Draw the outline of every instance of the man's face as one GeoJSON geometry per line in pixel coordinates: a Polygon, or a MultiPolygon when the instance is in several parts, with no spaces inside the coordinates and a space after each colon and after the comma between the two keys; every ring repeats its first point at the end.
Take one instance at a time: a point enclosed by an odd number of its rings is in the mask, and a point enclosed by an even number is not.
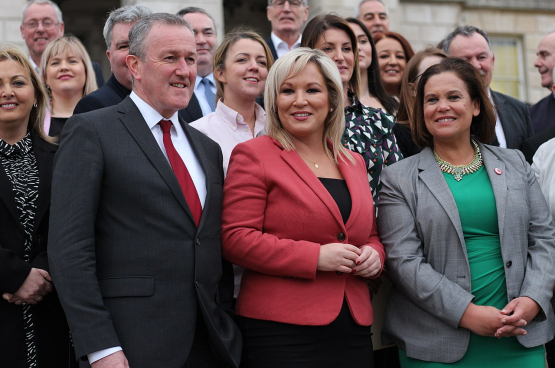
{"type": "Polygon", "coordinates": [[[384,5],[378,1],[371,0],[365,2],[360,5],[360,11],[359,20],[363,22],[366,26],[370,32],[373,37],[378,34],[384,32],[389,31],[389,21],[387,13],[384,5]]]}
{"type": "Polygon", "coordinates": [[[176,112],[187,106],[193,93],[196,75],[196,61],[197,57],[194,36],[188,28],[183,26],[172,26],[161,24],[154,24],[147,35],[145,42],[146,46],[145,61],[133,55],[128,55],[127,64],[135,80],[133,90],[146,102],[165,118],[169,118],[176,112]]]}
{"type": "Polygon", "coordinates": [[[537,49],[537,58],[534,64],[541,76],[541,85],[546,88],[552,89],[553,83],[553,70],[555,66],[555,33],[551,33],[542,40],[539,45],[537,49]]]}
{"type": "Polygon", "coordinates": [[[466,60],[474,66],[483,77],[485,85],[489,86],[491,82],[494,69],[494,56],[485,38],[478,33],[474,33],[470,36],[458,35],[451,42],[449,50],[449,55],[466,60]]]}
{"type": "Polygon", "coordinates": [[[132,89],[132,81],[131,74],[127,66],[126,61],[129,50],[129,32],[135,22],[130,23],[116,23],[112,30],[112,38],[109,50],[105,51],[110,62],[111,69],[119,83],[120,83],[130,90],[132,89]]]}
{"type": "Polygon", "coordinates": [[[195,33],[196,50],[198,55],[197,61],[198,75],[204,77],[213,72],[213,55],[218,47],[215,26],[211,19],[206,14],[200,13],[188,13],[182,17],[191,24],[195,33]]]}
{"type": "Polygon", "coordinates": [[[32,4],[26,10],[22,24],[20,27],[21,34],[28,48],[31,58],[39,60],[47,46],[50,42],[60,37],[64,34],[64,23],[58,23],[54,8],[48,4],[32,4]],[[44,24],[51,25],[50,29],[46,29],[44,24]]]}
{"type": "Polygon", "coordinates": [[[284,0],[273,0],[272,5],[267,7],[267,17],[272,26],[272,30],[277,36],[281,38],[280,35],[288,34],[300,34],[301,27],[308,17],[309,7],[304,5],[303,0],[282,1],[284,0]]]}

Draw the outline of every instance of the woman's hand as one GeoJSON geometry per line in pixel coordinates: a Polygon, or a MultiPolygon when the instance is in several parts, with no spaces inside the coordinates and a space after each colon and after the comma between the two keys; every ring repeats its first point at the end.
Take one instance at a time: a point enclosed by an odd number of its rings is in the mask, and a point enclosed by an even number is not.
{"type": "Polygon", "coordinates": [[[520,327],[526,326],[539,312],[541,308],[534,300],[528,297],[519,297],[514,299],[505,306],[501,312],[505,317],[500,321],[505,325],[497,330],[495,336],[499,338],[526,334],[526,331],[520,327]]]}
{"type": "Polygon", "coordinates": [[[19,289],[13,294],[7,293],[3,294],[3,298],[9,302],[19,305],[26,304],[36,304],[42,300],[44,296],[48,294],[52,289],[52,280],[48,272],[44,270],[36,268],[32,268],[31,271],[19,289]]]}
{"type": "Polygon", "coordinates": [[[321,246],[317,266],[317,270],[322,271],[333,271],[345,273],[351,273],[353,268],[356,264],[356,260],[358,259],[362,252],[358,247],[348,244],[338,243],[330,243],[321,246]]]}
{"type": "Polygon", "coordinates": [[[488,306],[478,306],[472,303],[471,302],[463,314],[463,315],[460,321],[459,326],[466,328],[478,335],[485,336],[495,336],[496,332],[503,326],[502,319],[507,318],[501,311],[494,307],[488,306]]]}
{"type": "Polygon", "coordinates": [[[378,252],[370,246],[364,246],[361,248],[361,252],[360,256],[356,259],[355,264],[356,264],[352,271],[354,274],[363,277],[370,277],[374,276],[380,272],[381,266],[381,261],[378,252]]]}

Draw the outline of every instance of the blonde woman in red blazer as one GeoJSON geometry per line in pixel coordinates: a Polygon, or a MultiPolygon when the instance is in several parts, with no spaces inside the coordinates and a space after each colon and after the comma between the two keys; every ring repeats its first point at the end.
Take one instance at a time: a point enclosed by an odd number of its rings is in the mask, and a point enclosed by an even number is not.
{"type": "Polygon", "coordinates": [[[243,365],[250,368],[295,367],[373,367],[370,326],[374,319],[366,279],[379,276],[384,264],[384,250],[377,234],[372,197],[362,156],[344,149],[340,141],[344,128],[342,86],[339,72],[333,61],[319,50],[299,48],[278,59],[268,76],[265,92],[268,135],[237,145],[232,154],[225,184],[222,234],[224,258],[246,268],[237,302],[236,310],[244,340],[243,365]]]}

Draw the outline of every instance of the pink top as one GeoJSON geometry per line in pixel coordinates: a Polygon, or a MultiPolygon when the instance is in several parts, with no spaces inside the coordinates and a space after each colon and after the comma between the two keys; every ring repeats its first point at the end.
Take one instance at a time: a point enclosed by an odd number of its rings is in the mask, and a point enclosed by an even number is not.
{"type": "Polygon", "coordinates": [[[226,174],[231,153],[237,144],[241,143],[262,135],[266,134],[264,128],[266,120],[266,114],[263,108],[259,105],[255,103],[255,114],[256,118],[254,130],[254,138],[249,127],[240,114],[228,107],[221,100],[217,103],[215,111],[193,122],[190,125],[218,143],[222,149],[224,174],[226,174]]]}

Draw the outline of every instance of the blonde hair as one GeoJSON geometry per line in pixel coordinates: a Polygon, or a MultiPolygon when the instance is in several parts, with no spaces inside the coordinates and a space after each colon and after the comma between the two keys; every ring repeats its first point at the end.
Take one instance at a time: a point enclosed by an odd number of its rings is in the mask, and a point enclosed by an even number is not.
{"type": "Polygon", "coordinates": [[[324,122],[324,129],[322,142],[330,159],[337,163],[340,157],[345,162],[345,158],[355,165],[355,160],[341,142],[342,135],[345,129],[345,123],[343,89],[340,75],[337,66],[326,54],[319,50],[302,47],[294,50],[279,58],[269,72],[265,87],[264,100],[267,114],[266,129],[268,135],[276,140],[287,150],[295,150],[294,145],[288,133],[283,127],[279,118],[277,100],[281,86],[286,80],[295,76],[304,70],[308,63],[312,63],[317,66],[324,79],[329,98],[329,106],[334,109],[328,113],[324,122]],[[328,150],[327,139],[331,139],[333,150],[328,150]]]}
{"type": "MultiPolygon", "coordinates": [[[[253,30],[243,27],[238,27],[225,35],[224,39],[218,48],[214,56],[214,71],[219,70],[225,70],[225,63],[229,49],[237,42],[243,39],[249,39],[260,43],[264,49],[264,51],[267,61],[266,67],[269,71],[272,66],[274,61],[272,53],[264,40],[258,33],[253,30]]],[[[223,97],[224,85],[218,78],[215,78],[217,88],[216,103],[223,97]]]]}
{"type": "Polygon", "coordinates": [[[14,45],[8,44],[0,47],[0,62],[3,61],[10,60],[15,62],[25,69],[26,72],[29,76],[33,87],[36,101],[36,107],[34,104],[30,111],[29,120],[30,128],[34,130],[38,134],[40,138],[49,143],[55,144],[56,140],[45,133],[43,125],[48,105],[48,97],[42,83],[31,64],[27,56],[14,45]]]}
{"type": "MultiPolygon", "coordinates": [[[[43,82],[46,86],[46,70],[50,59],[68,50],[74,53],[83,62],[86,76],[83,91],[83,97],[98,89],[95,75],[90,58],[85,48],[78,38],[70,34],[67,34],[49,43],[41,58],[40,71],[43,82]]],[[[52,97],[50,91],[48,91],[50,97],[52,97]]]]}

